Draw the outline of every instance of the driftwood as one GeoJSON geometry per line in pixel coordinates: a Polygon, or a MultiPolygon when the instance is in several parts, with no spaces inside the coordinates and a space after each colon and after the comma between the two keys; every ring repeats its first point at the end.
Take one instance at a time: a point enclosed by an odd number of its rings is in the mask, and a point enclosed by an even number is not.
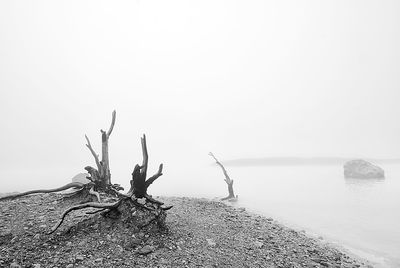
{"type": "Polygon", "coordinates": [[[63,191],[68,189],[73,188],[82,189],[84,186],[84,184],[79,182],[72,182],[60,187],[52,189],[44,189],[34,190],[23,192],[5,196],[0,198],[0,201],[3,200],[15,199],[16,198],[32,194],[43,193],[50,193],[63,191]]]}
{"type": "MultiPolygon", "coordinates": [[[[121,193],[119,191],[109,187],[108,190],[112,190],[119,198],[117,201],[110,203],[91,202],[77,205],[66,210],[62,215],[61,219],[52,229],[50,233],[54,232],[62,223],[67,214],[72,211],[87,208],[96,208],[101,209],[95,212],[101,212],[106,209],[108,213],[118,211],[113,214],[120,214],[119,208],[122,203],[125,203],[125,206],[132,207],[152,212],[153,217],[149,220],[148,224],[139,227],[144,227],[152,222],[165,218],[165,211],[171,209],[173,206],[163,206],[164,204],[147,194],[147,189],[156,179],[162,175],[162,170],[163,166],[161,163],[158,172],[147,180],[146,180],[148,161],[148,155],[145,134],[141,139],[142,145],[143,161],[142,166],[136,165],[133,171],[130,183],[131,187],[127,194],[121,193]],[[138,201],[138,199],[144,199],[144,204],[138,201]]],[[[125,214],[131,214],[132,209],[129,209],[125,214]]],[[[161,222],[157,222],[158,225],[164,225],[161,222]]]]}
{"type": "Polygon", "coordinates": [[[220,199],[223,200],[235,200],[239,197],[237,195],[235,196],[233,188],[233,181],[229,176],[225,168],[222,164],[221,161],[220,163],[211,151],[209,154],[216,162],[216,164],[220,166],[222,170],[225,177],[225,179],[224,179],[227,184],[228,188],[228,196],[224,198],[220,199]]]}
{"type": "Polygon", "coordinates": [[[113,110],[111,124],[108,131],[101,130],[102,146],[102,156],[101,161],[93,148],[88,137],[85,134],[86,145],[94,158],[97,168],[86,166],[85,169],[89,174],[87,178],[90,182],[86,184],[78,182],[73,182],[58,188],[46,190],[35,190],[11,195],[0,198],[0,200],[12,199],[32,194],[58,192],[73,188],[78,190],[71,195],[73,197],[84,192],[89,196],[93,196],[96,202],[88,202],[75,205],[65,210],[60,219],[52,228],[49,234],[56,231],[70,212],[87,208],[96,208],[97,210],[93,212],[87,212],[87,214],[95,214],[101,211],[104,216],[117,215],[124,218],[124,222],[135,221],[133,211],[144,211],[148,213],[146,222],[137,227],[142,228],[148,226],[155,221],[159,227],[164,225],[166,216],[165,211],[173,207],[171,206],[163,206],[163,203],[153,198],[147,192],[149,186],[158,178],[162,175],[163,165],[160,164],[158,172],[147,180],[148,153],[145,134],[141,139],[143,158],[142,166],[136,165],[133,171],[130,183],[130,189],[127,194],[119,192],[124,189],[118,184],[111,184],[111,175],[109,162],[108,141],[114,127],[117,113],[113,110]],[[102,199],[109,201],[102,203],[101,195],[106,197],[102,199]]]}

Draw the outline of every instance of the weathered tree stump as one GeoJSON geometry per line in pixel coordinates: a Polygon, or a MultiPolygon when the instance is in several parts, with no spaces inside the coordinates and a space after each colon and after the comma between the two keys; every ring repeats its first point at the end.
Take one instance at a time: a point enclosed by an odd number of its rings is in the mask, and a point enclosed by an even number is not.
{"type": "Polygon", "coordinates": [[[227,184],[228,188],[228,196],[224,198],[220,199],[223,200],[230,200],[232,201],[237,200],[238,196],[237,195],[235,196],[233,188],[233,181],[229,176],[225,168],[218,160],[211,151],[209,154],[209,155],[214,158],[214,159],[216,162],[216,164],[220,166],[222,170],[225,177],[225,179],[224,179],[227,184]]]}

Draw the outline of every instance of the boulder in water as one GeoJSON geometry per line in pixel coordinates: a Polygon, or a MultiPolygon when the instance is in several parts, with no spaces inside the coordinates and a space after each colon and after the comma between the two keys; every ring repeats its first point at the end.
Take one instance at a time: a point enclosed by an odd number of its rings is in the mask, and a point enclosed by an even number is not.
{"type": "Polygon", "coordinates": [[[381,168],[361,159],[356,159],[358,160],[353,160],[349,161],[344,164],[344,174],[345,178],[384,178],[384,170],[381,168]]]}

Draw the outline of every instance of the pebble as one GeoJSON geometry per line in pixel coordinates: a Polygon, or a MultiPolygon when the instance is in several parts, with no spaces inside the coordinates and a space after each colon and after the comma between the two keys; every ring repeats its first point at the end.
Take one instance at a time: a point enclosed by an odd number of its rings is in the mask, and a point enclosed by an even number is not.
{"type": "Polygon", "coordinates": [[[147,245],[145,246],[140,249],[139,249],[138,253],[141,255],[146,255],[152,253],[154,250],[151,246],[147,245]]]}
{"type": "Polygon", "coordinates": [[[264,244],[263,243],[259,241],[255,241],[254,243],[257,248],[262,248],[264,244]]]}
{"type": "Polygon", "coordinates": [[[95,258],[95,263],[100,264],[104,263],[103,262],[103,258],[97,258],[96,260],[95,258]]]}
{"type": "Polygon", "coordinates": [[[80,262],[84,260],[84,256],[80,255],[77,255],[75,258],[76,262],[80,262]]]}
{"type": "Polygon", "coordinates": [[[146,203],[146,199],[144,198],[140,198],[136,200],[138,201],[137,202],[143,205],[146,203]]]}
{"type": "Polygon", "coordinates": [[[21,266],[17,263],[14,262],[10,264],[10,268],[21,268],[21,266]]]}
{"type": "Polygon", "coordinates": [[[213,239],[206,239],[207,242],[209,246],[213,247],[217,245],[216,244],[213,239]]]}

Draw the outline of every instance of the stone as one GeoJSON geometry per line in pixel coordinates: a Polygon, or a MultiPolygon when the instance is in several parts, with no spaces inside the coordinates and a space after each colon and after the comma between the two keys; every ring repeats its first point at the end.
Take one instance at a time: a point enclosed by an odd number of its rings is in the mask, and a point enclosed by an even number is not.
{"type": "Polygon", "coordinates": [[[206,239],[207,242],[209,246],[213,247],[217,245],[216,244],[213,239],[206,239]]]}
{"type": "Polygon", "coordinates": [[[358,160],[353,160],[349,161],[344,164],[344,174],[345,178],[360,178],[364,179],[373,178],[384,178],[384,170],[381,168],[366,161],[361,159],[356,159],[358,160]]]}
{"type": "Polygon", "coordinates": [[[262,248],[263,247],[263,243],[259,241],[255,241],[254,243],[257,248],[262,248]]]}
{"type": "Polygon", "coordinates": [[[91,181],[86,178],[87,177],[90,175],[87,173],[78,173],[78,174],[74,176],[71,180],[73,182],[79,182],[85,184],[89,183],[91,181]]]}
{"type": "Polygon", "coordinates": [[[14,262],[10,264],[10,268],[21,268],[21,267],[18,263],[14,262]]]}
{"type": "Polygon", "coordinates": [[[96,260],[95,258],[95,263],[98,264],[102,264],[104,259],[102,258],[97,258],[96,260]]]}
{"type": "Polygon", "coordinates": [[[76,262],[80,262],[84,260],[84,256],[80,255],[77,255],[75,258],[76,262]]]}
{"type": "Polygon", "coordinates": [[[153,247],[152,247],[148,245],[145,246],[140,249],[139,249],[138,253],[141,255],[147,255],[153,252],[154,251],[153,247]]]}
{"type": "Polygon", "coordinates": [[[144,198],[138,198],[137,201],[139,204],[145,205],[146,203],[146,199],[144,198]]]}
{"type": "Polygon", "coordinates": [[[41,265],[39,264],[33,264],[33,268],[41,268],[41,265]]]}

